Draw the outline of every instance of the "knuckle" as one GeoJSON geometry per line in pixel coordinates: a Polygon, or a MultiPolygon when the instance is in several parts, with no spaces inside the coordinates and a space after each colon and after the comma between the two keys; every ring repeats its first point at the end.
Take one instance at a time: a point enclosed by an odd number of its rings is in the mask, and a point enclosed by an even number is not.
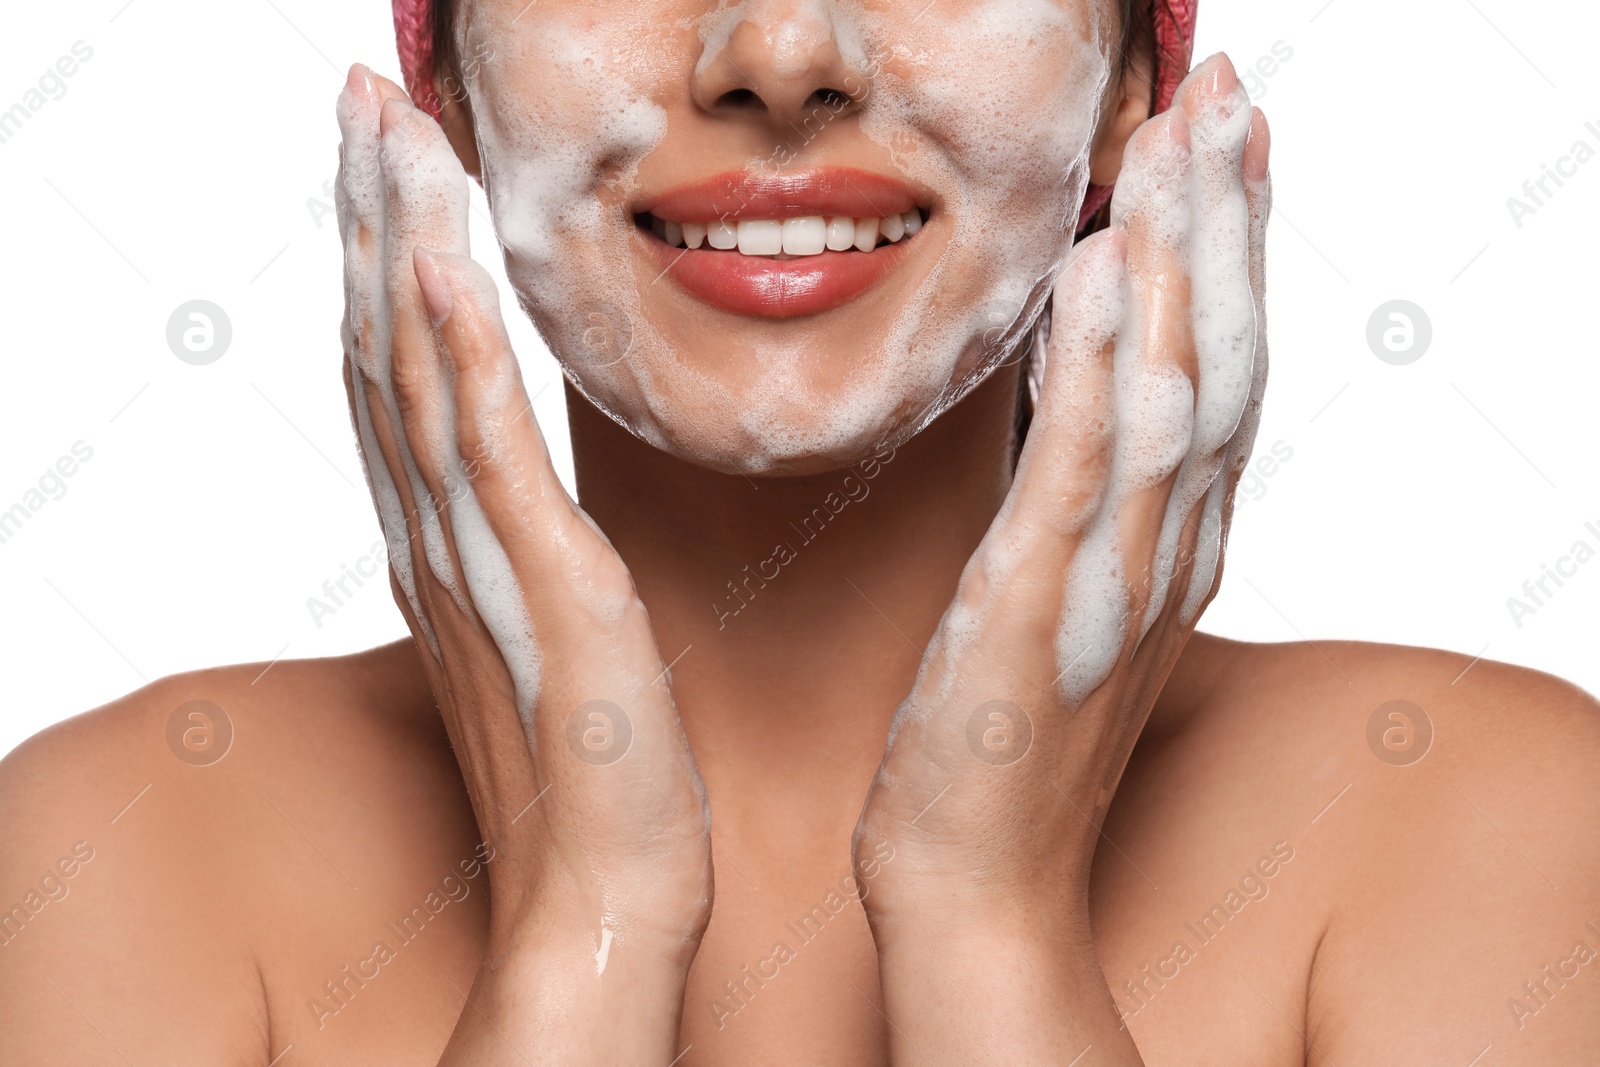
{"type": "Polygon", "coordinates": [[[457,445],[460,456],[459,466],[462,477],[470,484],[477,484],[493,472],[492,450],[476,419],[462,418],[459,423],[457,433],[457,445]]]}
{"type": "Polygon", "coordinates": [[[431,385],[431,377],[416,359],[395,359],[391,368],[391,380],[396,407],[402,419],[411,420],[424,412],[431,385]]]}

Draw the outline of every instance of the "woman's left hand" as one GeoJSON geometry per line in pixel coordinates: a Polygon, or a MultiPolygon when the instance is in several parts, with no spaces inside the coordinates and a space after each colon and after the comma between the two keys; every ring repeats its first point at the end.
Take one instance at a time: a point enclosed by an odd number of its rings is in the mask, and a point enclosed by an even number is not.
{"type": "Polygon", "coordinates": [[[1068,1062],[1094,1046],[1099,1064],[1141,1062],[1114,1007],[1091,937],[1088,904],[1090,867],[1109,802],[1154,702],[1218,584],[1234,486],[1251,452],[1266,374],[1262,249],[1269,199],[1267,127],[1223,56],[1190,73],[1171,110],[1144,123],[1130,144],[1113,208],[1113,225],[1076,247],[1057,284],[1047,366],[1037,410],[1008,500],[963,574],[958,591],[926,653],[914,689],[896,714],[888,752],[867,800],[856,838],[858,864],[874,877],[865,905],[877,945],[895,1063],[1068,1062]],[[894,869],[872,870],[873,849],[887,839],[895,849],[894,869]]]}

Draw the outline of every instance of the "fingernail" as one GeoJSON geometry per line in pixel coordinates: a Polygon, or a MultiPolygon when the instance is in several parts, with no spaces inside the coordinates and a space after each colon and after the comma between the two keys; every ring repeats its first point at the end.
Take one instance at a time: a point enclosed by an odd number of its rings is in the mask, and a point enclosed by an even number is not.
{"type": "Polygon", "coordinates": [[[1112,250],[1115,257],[1120,265],[1125,261],[1129,244],[1131,238],[1124,220],[1117,220],[1108,227],[1106,232],[1110,235],[1106,239],[1112,250]]]}
{"type": "Polygon", "coordinates": [[[419,286],[433,322],[437,325],[449,318],[453,305],[453,299],[448,279],[444,275],[431,252],[419,247],[414,250],[413,258],[414,268],[419,286]]]}
{"type": "Polygon", "coordinates": [[[1229,58],[1223,53],[1218,53],[1207,62],[1214,64],[1209,84],[1209,95],[1218,98],[1231,94],[1240,84],[1235,70],[1229,58]]]}
{"type": "Polygon", "coordinates": [[[392,97],[385,100],[380,111],[380,135],[387,134],[392,127],[402,120],[408,111],[414,110],[409,104],[401,100],[392,97]]]}
{"type": "Polygon", "coordinates": [[[373,91],[372,71],[365,65],[358,62],[352,64],[347,74],[347,87],[353,91],[364,91],[368,93],[373,91]]]}

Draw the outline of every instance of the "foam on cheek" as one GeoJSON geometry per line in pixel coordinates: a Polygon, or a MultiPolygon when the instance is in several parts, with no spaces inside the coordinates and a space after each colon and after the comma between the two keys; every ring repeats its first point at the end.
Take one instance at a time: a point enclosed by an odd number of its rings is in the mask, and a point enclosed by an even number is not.
{"type": "MultiPolygon", "coordinates": [[[[971,296],[966,319],[935,320],[921,307],[920,321],[901,325],[916,332],[915,347],[924,354],[964,349],[995,328],[997,313],[1010,312],[1003,345],[990,344],[992,363],[1012,354],[1047,295],[1071,245],[1088,176],[1088,154],[1111,69],[1094,5],[1084,11],[1049,0],[998,0],[953,11],[943,20],[923,16],[908,35],[898,24],[888,27],[894,50],[888,71],[908,62],[906,77],[883,76],[876,91],[881,110],[863,126],[890,144],[923,146],[907,152],[906,166],[932,172],[925,178],[945,200],[955,226],[948,250],[924,285],[922,296],[929,305],[953,283],[971,296]],[[1010,64],[1002,78],[991,64],[1003,56],[1010,64]],[[897,125],[912,130],[913,138],[895,138],[897,125]]],[[[974,379],[991,367],[967,368],[974,379]]]]}
{"type": "MultiPolygon", "coordinates": [[[[564,292],[579,291],[562,268],[561,244],[568,239],[605,240],[612,229],[598,195],[607,182],[626,189],[643,157],[658,145],[666,132],[666,112],[620,74],[649,67],[644,22],[632,26],[627,18],[609,12],[598,24],[582,28],[533,11],[520,28],[504,23],[505,12],[473,5],[464,33],[476,49],[494,48],[495,60],[479,67],[468,88],[475,98],[487,94],[503,100],[523,95],[507,81],[530,69],[545,75],[547,94],[515,109],[489,107],[476,120],[486,171],[485,178],[502,244],[516,267],[535,281],[557,283],[564,292]]],[[[585,290],[606,279],[583,278],[585,290]]]]}
{"type": "Polygon", "coordinates": [[[926,9],[915,21],[871,10],[855,0],[805,6],[826,9],[837,45],[856,69],[876,71],[860,117],[862,133],[888,150],[896,166],[931,187],[943,205],[926,233],[949,241],[915,292],[855,366],[855,373],[830,396],[819,396],[797,373],[794,351],[757,349],[764,373],[756,387],[741,399],[741,427],[750,438],[767,446],[766,466],[806,453],[845,456],[886,437],[895,443],[912,436],[961,399],[1026,339],[1071,243],[1087,178],[1088,151],[1111,70],[1097,18],[1048,0],[988,0],[926,9]],[[990,60],[1005,56],[1013,63],[1000,78],[990,60]]]}
{"type": "Polygon", "coordinates": [[[816,455],[846,460],[886,441],[903,441],[953,405],[1028,337],[1072,238],[1087,177],[1087,154],[1111,68],[1100,14],[1050,0],[966,0],[951,14],[934,5],[914,21],[855,0],[793,0],[779,25],[759,0],[726,1],[697,21],[702,65],[718,61],[741,20],[758,17],[772,36],[776,69],[806,64],[818,40],[829,41],[866,80],[860,131],[890,152],[909,175],[935,189],[947,218],[924,239],[949,241],[903,308],[849,361],[809,350],[812,333],[800,322],[777,342],[752,342],[732,375],[701,365],[643,314],[641,293],[653,280],[635,278],[631,226],[621,208],[640,162],[666,135],[666,114],[650,93],[680,94],[682,77],[661,54],[660,35],[671,14],[644,1],[633,12],[585,16],[533,8],[509,25],[510,10],[469,3],[462,19],[463,54],[497,53],[476,71],[471,86],[487,185],[513,285],[569,377],[592,403],[645,440],[694,460],[729,469],[767,472],[816,455]],[[994,57],[1007,58],[1006,77],[996,77],[994,57]],[[535,70],[548,93],[528,92],[535,70]]]}
{"type": "Polygon", "coordinates": [[[467,6],[462,33],[473,55],[492,49],[495,59],[478,67],[467,86],[474,100],[484,179],[510,279],[521,302],[578,390],[615,420],[656,444],[665,445],[636,377],[650,360],[626,356],[629,349],[650,350],[648,332],[632,270],[629,224],[622,217],[622,202],[644,157],[660,143],[667,129],[666,113],[629,76],[650,69],[659,58],[650,52],[661,31],[642,15],[631,19],[610,9],[590,26],[576,26],[535,8],[510,26],[505,9],[477,4],[467,6]],[[522,80],[539,71],[542,94],[530,99],[522,80]]]}

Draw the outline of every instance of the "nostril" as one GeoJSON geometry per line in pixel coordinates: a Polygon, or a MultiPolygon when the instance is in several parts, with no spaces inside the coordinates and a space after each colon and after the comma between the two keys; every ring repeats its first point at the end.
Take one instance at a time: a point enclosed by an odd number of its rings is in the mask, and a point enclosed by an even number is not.
{"type": "Polygon", "coordinates": [[[749,88],[739,88],[724,93],[717,101],[717,106],[741,109],[758,109],[764,106],[759,96],[749,88]]]}
{"type": "Polygon", "coordinates": [[[823,88],[812,94],[812,100],[821,105],[835,111],[843,109],[851,99],[848,93],[831,88],[823,88]]]}

